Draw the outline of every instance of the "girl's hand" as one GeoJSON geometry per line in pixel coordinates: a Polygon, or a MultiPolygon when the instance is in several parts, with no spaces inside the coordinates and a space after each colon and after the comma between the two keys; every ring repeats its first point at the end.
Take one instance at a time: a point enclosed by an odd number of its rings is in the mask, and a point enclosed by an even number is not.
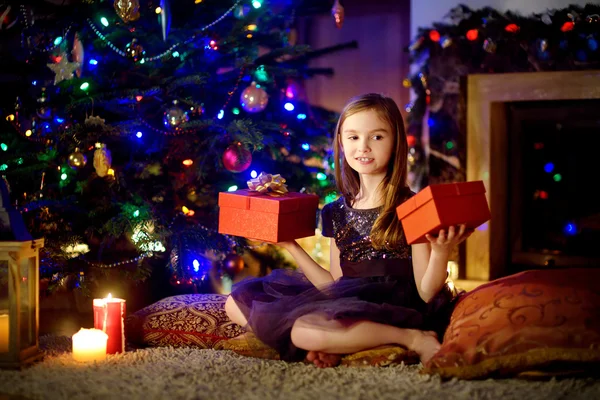
{"type": "Polygon", "coordinates": [[[290,251],[290,249],[296,246],[297,244],[298,243],[294,240],[290,241],[287,241],[275,243],[275,245],[276,245],[290,251]]]}
{"type": "Polygon", "coordinates": [[[447,233],[442,229],[437,236],[437,237],[426,233],[426,237],[430,243],[433,251],[437,253],[449,253],[452,248],[467,239],[472,234],[473,230],[469,228],[467,231],[466,225],[462,224],[458,229],[454,226],[450,226],[447,233]]]}

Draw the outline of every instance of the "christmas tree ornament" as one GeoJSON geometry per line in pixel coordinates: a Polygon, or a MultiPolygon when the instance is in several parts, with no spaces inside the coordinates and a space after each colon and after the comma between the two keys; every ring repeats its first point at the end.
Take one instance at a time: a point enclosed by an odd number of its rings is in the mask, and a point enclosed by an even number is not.
{"type": "Polygon", "coordinates": [[[442,48],[447,48],[452,45],[453,42],[451,38],[447,36],[443,36],[440,40],[440,44],[442,48]]]}
{"type": "Polygon", "coordinates": [[[167,109],[164,113],[163,118],[163,122],[165,126],[172,129],[174,128],[178,128],[180,125],[189,121],[189,117],[186,111],[182,110],[178,105],[178,103],[175,99],[172,106],[167,109]]]}
{"type": "Polygon", "coordinates": [[[225,258],[222,263],[222,270],[229,275],[233,277],[238,274],[243,270],[245,266],[244,261],[242,257],[236,254],[228,254],[225,258]]]}
{"type": "Polygon", "coordinates": [[[81,77],[82,70],[81,65],[83,65],[85,57],[84,56],[84,48],[78,33],[75,33],[73,41],[73,46],[71,52],[72,57],[72,61],[80,63],[80,67],[75,70],[77,77],[81,77]]]}
{"type": "Polygon", "coordinates": [[[51,117],[51,109],[48,104],[48,99],[46,91],[46,88],[42,88],[42,91],[39,98],[37,99],[38,107],[36,111],[36,113],[40,118],[45,119],[50,119],[51,117]]]}
{"type": "Polygon", "coordinates": [[[413,40],[409,46],[409,51],[415,51],[419,49],[424,42],[425,40],[426,39],[422,36],[421,36],[413,40]]]}
{"type": "Polygon", "coordinates": [[[68,159],[68,163],[70,167],[74,169],[78,169],[82,168],[86,165],[87,161],[87,160],[86,156],[82,153],[80,152],[78,148],[75,148],[75,151],[69,155],[68,159]]]}
{"type": "Polygon", "coordinates": [[[335,24],[338,29],[342,28],[344,20],[345,15],[345,11],[343,6],[341,5],[340,0],[335,0],[335,1],[331,10],[331,13],[334,19],[335,24]]]}
{"type": "Polygon", "coordinates": [[[96,143],[96,149],[94,153],[93,165],[95,169],[98,176],[103,177],[107,175],[111,166],[111,154],[104,143],[96,143]]]}
{"type": "Polygon", "coordinates": [[[222,159],[224,166],[228,171],[237,173],[242,172],[250,166],[252,162],[252,155],[250,151],[246,149],[239,143],[228,146],[223,154],[222,159]]]}
{"type": "Polygon", "coordinates": [[[36,136],[38,132],[38,118],[36,117],[32,117],[29,125],[29,129],[27,129],[27,122],[29,121],[24,121],[23,127],[26,131],[26,136],[36,136]]]}
{"type": "Polygon", "coordinates": [[[260,112],[264,110],[267,106],[268,102],[268,95],[265,90],[255,83],[257,82],[252,82],[250,86],[243,90],[240,97],[240,103],[242,107],[246,112],[253,113],[260,112]]]}
{"type": "Polygon", "coordinates": [[[596,24],[599,22],[600,22],[600,15],[598,14],[594,14],[586,16],[585,20],[587,23],[591,23],[596,24]]]}
{"type": "Polygon", "coordinates": [[[105,119],[99,117],[99,116],[89,115],[91,116],[87,116],[84,122],[85,125],[92,127],[103,127],[105,124],[105,119]]]}
{"type": "Polygon", "coordinates": [[[436,29],[429,31],[429,37],[431,41],[435,42],[439,42],[441,37],[440,33],[436,29]]]}
{"type": "Polygon", "coordinates": [[[485,40],[484,39],[483,48],[487,53],[493,54],[495,53],[497,49],[497,45],[496,44],[492,39],[489,38],[485,40]]]}
{"type": "Polygon", "coordinates": [[[0,4],[0,31],[7,30],[11,28],[17,23],[18,17],[18,11],[16,7],[10,5],[4,4],[0,4]]]}
{"type": "Polygon", "coordinates": [[[135,21],[140,18],[139,7],[139,0],[114,0],[114,8],[118,16],[126,23],[130,22],[135,21]]]}
{"type": "Polygon", "coordinates": [[[190,112],[191,116],[195,117],[199,117],[203,115],[205,111],[204,107],[203,105],[199,105],[197,106],[193,106],[190,108],[190,112]]]}
{"type": "Polygon", "coordinates": [[[548,49],[548,41],[545,39],[540,39],[538,43],[538,45],[539,51],[543,53],[544,52],[548,49]]]}
{"type": "Polygon", "coordinates": [[[575,26],[575,23],[572,21],[567,21],[560,28],[562,32],[568,32],[573,30],[575,26]]]}
{"type": "Polygon", "coordinates": [[[296,46],[298,42],[298,30],[295,28],[292,28],[288,29],[286,37],[288,46],[296,46]]]}
{"type": "Polygon", "coordinates": [[[551,15],[548,13],[546,13],[542,15],[541,18],[540,18],[543,23],[547,25],[552,25],[553,22],[552,19],[551,15]]]}
{"type": "Polygon", "coordinates": [[[126,45],[125,54],[126,52],[127,56],[135,62],[138,62],[145,55],[145,51],[136,38],[133,38],[130,43],[126,45]]]}
{"type": "Polygon", "coordinates": [[[170,6],[168,0],[161,0],[160,3],[161,10],[160,17],[163,41],[166,41],[170,29],[171,19],[170,6]]]}
{"type": "Polygon", "coordinates": [[[469,41],[473,41],[477,40],[479,35],[479,31],[476,29],[471,29],[466,32],[466,37],[469,41]]]}
{"type": "Polygon", "coordinates": [[[69,63],[66,55],[63,54],[60,58],[60,62],[52,64],[47,64],[48,68],[50,68],[55,74],[54,84],[56,85],[64,80],[68,80],[72,78],[75,71],[77,69],[82,65],[78,62],[69,63]]]}
{"type": "Polygon", "coordinates": [[[250,7],[247,5],[238,5],[234,10],[233,14],[235,18],[239,19],[243,19],[247,16],[250,11],[250,7]]]}

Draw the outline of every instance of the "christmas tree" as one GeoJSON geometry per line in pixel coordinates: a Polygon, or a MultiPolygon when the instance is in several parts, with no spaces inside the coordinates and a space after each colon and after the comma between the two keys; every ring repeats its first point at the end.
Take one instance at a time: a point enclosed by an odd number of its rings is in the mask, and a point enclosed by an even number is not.
{"type": "MultiPolygon", "coordinates": [[[[309,105],[301,82],[312,74],[332,71],[312,71],[307,64],[311,58],[349,45],[317,51],[296,43],[295,19],[299,12],[315,9],[293,0],[114,0],[74,0],[62,2],[36,1],[27,6],[5,3],[2,7],[1,55],[4,87],[0,171],[10,189],[12,202],[22,213],[33,237],[45,237],[41,275],[56,284],[70,279],[78,285],[113,274],[137,281],[147,278],[157,264],[169,269],[172,281],[192,285],[204,280],[215,265],[234,271],[241,265],[240,255],[258,246],[242,238],[218,234],[218,192],[245,188],[247,181],[263,171],[283,175],[290,190],[318,194],[324,203],[335,198],[330,144],[336,114],[309,105]]],[[[270,245],[259,256],[282,266],[280,250],[270,245]]],[[[337,10],[334,21],[341,25],[344,11],[337,10]]]]}

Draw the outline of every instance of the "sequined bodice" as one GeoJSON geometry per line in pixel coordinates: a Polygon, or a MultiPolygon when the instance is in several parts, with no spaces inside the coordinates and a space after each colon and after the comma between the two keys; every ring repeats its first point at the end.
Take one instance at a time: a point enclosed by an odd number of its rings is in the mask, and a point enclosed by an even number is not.
{"type": "Polygon", "coordinates": [[[323,224],[332,224],[333,237],[337,246],[340,251],[340,261],[342,265],[345,261],[353,263],[370,260],[389,259],[406,259],[410,258],[410,246],[406,244],[393,251],[384,249],[378,250],[374,249],[372,245],[370,235],[371,229],[375,221],[381,212],[381,208],[369,209],[354,209],[347,205],[343,197],[325,206],[323,213],[323,224]],[[331,222],[326,220],[330,218],[331,222]]]}

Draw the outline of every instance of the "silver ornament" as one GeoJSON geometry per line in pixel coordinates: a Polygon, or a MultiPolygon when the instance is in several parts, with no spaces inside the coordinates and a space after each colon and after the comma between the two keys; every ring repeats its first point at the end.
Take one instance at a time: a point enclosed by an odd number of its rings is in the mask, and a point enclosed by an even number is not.
{"type": "Polygon", "coordinates": [[[55,77],[54,82],[55,85],[64,80],[68,80],[72,78],[74,73],[81,65],[81,63],[77,62],[72,63],[68,62],[67,56],[63,54],[60,59],[58,63],[51,64],[47,64],[48,68],[49,68],[55,73],[55,77]]]}
{"type": "Polygon", "coordinates": [[[244,110],[250,113],[254,113],[263,111],[267,107],[268,101],[268,95],[265,90],[256,84],[256,82],[252,82],[252,84],[245,89],[241,94],[240,99],[240,104],[244,110]]]}
{"type": "Polygon", "coordinates": [[[189,121],[188,113],[183,110],[177,105],[179,103],[176,101],[174,101],[172,106],[167,109],[164,113],[163,120],[164,125],[169,128],[178,128],[180,125],[189,121]]]}

